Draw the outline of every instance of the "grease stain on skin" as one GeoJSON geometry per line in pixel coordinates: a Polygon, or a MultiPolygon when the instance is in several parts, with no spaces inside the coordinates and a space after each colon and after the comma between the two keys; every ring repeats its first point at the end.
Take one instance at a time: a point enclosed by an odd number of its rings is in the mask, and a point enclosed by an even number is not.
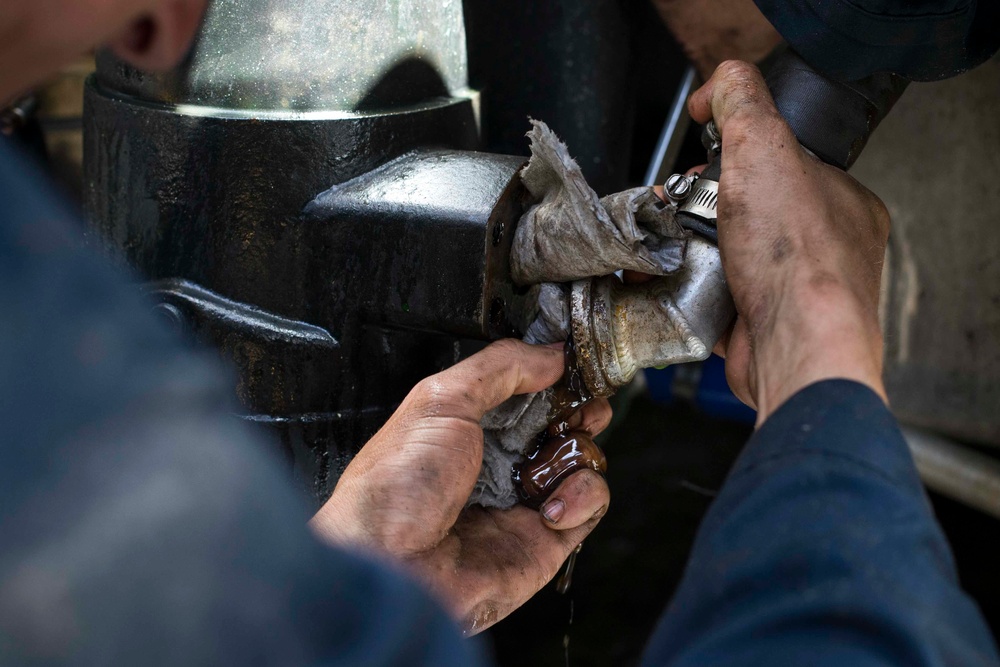
{"type": "Polygon", "coordinates": [[[775,264],[781,264],[790,256],[792,248],[790,239],[786,236],[781,236],[772,243],[771,254],[772,259],[775,264]]]}

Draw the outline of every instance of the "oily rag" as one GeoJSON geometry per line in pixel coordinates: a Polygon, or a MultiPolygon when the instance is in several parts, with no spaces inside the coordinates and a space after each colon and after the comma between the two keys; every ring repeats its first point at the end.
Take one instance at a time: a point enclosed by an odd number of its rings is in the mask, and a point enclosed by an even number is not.
{"type": "MultiPolygon", "coordinates": [[[[674,219],[676,207],[662,202],[649,187],[635,188],[601,198],[591,189],[567,148],[544,123],[532,120],[529,134],[531,157],[520,176],[535,202],[518,222],[511,254],[512,279],[522,285],[532,285],[537,298],[537,313],[523,340],[530,344],[545,344],[567,340],[570,329],[569,282],[629,269],[653,275],[665,275],[676,271],[683,263],[687,234],[674,219]]],[[[483,468],[468,503],[504,509],[518,503],[511,470],[535,444],[537,436],[549,425],[552,391],[547,390],[539,393],[515,396],[485,415],[481,422],[484,432],[483,468]]]]}

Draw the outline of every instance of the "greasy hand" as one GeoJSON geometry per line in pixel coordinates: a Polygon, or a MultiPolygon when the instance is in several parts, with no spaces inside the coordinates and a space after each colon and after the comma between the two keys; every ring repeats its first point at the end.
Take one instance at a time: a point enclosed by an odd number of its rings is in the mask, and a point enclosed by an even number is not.
{"type": "Polygon", "coordinates": [[[845,173],[818,160],[803,149],[778,113],[758,69],[745,63],[732,61],[721,64],[709,82],[692,96],[689,106],[693,119],[704,123],[713,117],[722,134],[723,165],[718,204],[719,243],[723,264],[739,316],[732,331],[720,342],[730,385],[741,399],[758,408],[758,425],[794,392],[820,379],[845,378],[865,383],[885,398],[882,380],[882,342],[877,311],[881,273],[889,229],[889,216],[881,200],[845,173]]]}
{"type": "MultiPolygon", "coordinates": [[[[563,373],[563,350],[504,340],[417,385],[386,424],[348,465],[331,498],[310,522],[317,535],[330,543],[369,550],[395,558],[429,586],[472,634],[481,631],[509,614],[553,578],[567,557],[595,526],[609,504],[609,491],[603,479],[589,469],[567,477],[539,512],[520,506],[504,511],[464,506],[473,489],[482,465],[483,433],[478,423],[485,413],[513,395],[539,391],[555,383],[563,373]]],[[[606,400],[588,403],[571,426],[595,434],[607,426],[612,412],[606,400]]]]}

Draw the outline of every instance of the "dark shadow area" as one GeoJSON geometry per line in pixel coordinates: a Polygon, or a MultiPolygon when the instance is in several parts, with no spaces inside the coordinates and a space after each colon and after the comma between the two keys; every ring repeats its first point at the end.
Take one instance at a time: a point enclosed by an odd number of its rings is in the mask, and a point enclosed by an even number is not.
{"type": "Polygon", "coordinates": [[[995,638],[1000,636],[1000,568],[1000,521],[977,510],[935,493],[931,493],[930,497],[935,514],[945,533],[954,554],[962,586],[978,604],[995,638]]]}
{"type": "Polygon", "coordinates": [[[401,107],[411,106],[437,98],[447,97],[449,93],[447,86],[435,68],[425,61],[415,58],[411,58],[402,61],[393,66],[364,97],[354,109],[359,112],[380,111],[401,107]]]}
{"type": "MultiPolygon", "coordinates": [[[[698,527],[718,488],[751,432],[750,427],[711,418],[685,405],[660,406],[642,394],[623,407],[615,428],[600,439],[608,458],[608,478],[613,500],[608,514],[580,552],[571,590],[559,596],[553,583],[491,631],[498,664],[506,667],[628,665],[636,664],[655,624],[679,582],[698,527]]],[[[934,510],[952,546],[963,587],[977,601],[995,636],[1000,629],[1000,521],[953,501],[931,493],[934,510]]]]}
{"type": "Polygon", "coordinates": [[[568,664],[578,666],[636,663],[652,628],[679,581],[698,525],[751,430],[747,426],[714,420],[683,405],[663,407],[640,395],[625,407],[618,426],[601,441],[608,458],[608,481],[614,497],[607,516],[586,542],[578,560],[571,589],[566,595],[559,595],[552,584],[492,631],[498,663],[511,666],[559,665],[568,664]]]}
{"type": "Polygon", "coordinates": [[[466,0],[464,4],[469,51],[470,86],[482,92],[482,114],[485,151],[527,156],[528,146],[523,134],[529,129],[528,116],[547,122],[566,144],[592,187],[602,196],[636,184],[646,167],[635,168],[632,158],[633,146],[639,146],[640,161],[647,161],[687,62],[648,0],[555,0],[540,2],[532,0],[466,0]]]}

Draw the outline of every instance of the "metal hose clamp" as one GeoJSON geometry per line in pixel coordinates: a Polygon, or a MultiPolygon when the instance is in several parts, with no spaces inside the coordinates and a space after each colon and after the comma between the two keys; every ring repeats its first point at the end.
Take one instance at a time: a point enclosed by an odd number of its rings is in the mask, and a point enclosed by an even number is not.
{"type": "Polygon", "coordinates": [[[712,222],[717,220],[717,210],[719,182],[706,178],[700,178],[694,182],[691,192],[678,209],[712,222]]]}

